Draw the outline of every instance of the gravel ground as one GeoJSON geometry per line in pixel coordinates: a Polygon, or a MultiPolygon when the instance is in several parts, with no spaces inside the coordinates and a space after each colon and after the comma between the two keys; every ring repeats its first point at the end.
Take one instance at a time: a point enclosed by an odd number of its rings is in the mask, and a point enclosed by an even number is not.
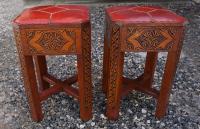
{"type": "MultiPolygon", "coordinates": [[[[0,76],[0,128],[5,129],[16,129],[20,128],[33,129],[85,128],[112,129],[132,128],[141,129],[169,128],[176,129],[200,129],[200,71],[200,44],[197,43],[200,39],[200,17],[199,13],[200,9],[200,5],[192,3],[161,5],[167,7],[188,18],[190,23],[187,27],[185,40],[181,58],[177,72],[177,74],[170,99],[168,114],[165,118],[159,121],[154,117],[155,107],[155,101],[152,97],[139,93],[133,92],[123,100],[121,108],[120,117],[117,121],[108,121],[106,117],[103,115],[105,111],[105,97],[101,91],[102,69],[103,40],[104,18],[104,5],[91,6],[91,17],[93,30],[92,33],[92,42],[93,46],[92,50],[93,60],[93,71],[94,103],[93,119],[85,123],[82,122],[79,118],[79,105],[71,98],[61,93],[54,95],[43,103],[44,119],[42,122],[38,123],[33,122],[30,118],[28,105],[24,90],[20,71],[19,62],[17,54],[10,20],[24,8],[23,3],[19,0],[1,0],[0,5],[0,76]]],[[[76,56],[62,56],[60,57],[49,57],[48,64],[50,73],[58,78],[63,79],[72,75],[77,71],[75,67],[76,63],[76,56]]],[[[125,58],[124,75],[133,78],[141,74],[144,68],[145,54],[141,54],[127,53],[125,58]]],[[[159,89],[161,78],[166,57],[165,54],[161,54],[157,66],[155,76],[154,86],[159,89]]]]}

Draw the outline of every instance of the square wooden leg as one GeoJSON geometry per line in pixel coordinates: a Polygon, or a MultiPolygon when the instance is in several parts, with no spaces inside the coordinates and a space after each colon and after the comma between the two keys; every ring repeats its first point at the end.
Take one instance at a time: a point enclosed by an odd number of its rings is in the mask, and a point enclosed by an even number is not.
{"type": "Polygon", "coordinates": [[[82,53],[78,55],[77,59],[78,67],[78,75],[79,93],[80,113],[80,116],[83,121],[87,121],[92,118],[92,89],[91,72],[91,39],[90,34],[91,36],[90,27],[91,26],[87,25],[82,28],[81,37],[82,35],[82,45],[81,50],[82,48],[82,53]]]}
{"type": "Polygon", "coordinates": [[[166,64],[163,77],[162,82],[160,93],[159,97],[158,98],[156,112],[156,117],[160,119],[160,118],[164,117],[165,114],[167,109],[168,103],[169,98],[171,89],[172,87],[173,80],[175,75],[178,62],[180,56],[180,52],[169,52],[167,58],[166,64]]]}
{"type": "Polygon", "coordinates": [[[108,75],[108,84],[107,103],[106,114],[109,119],[115,120],[118,118],[119,114],[120,105],[121,93],[121,88],[123,73],[124,54],[124,52],[120,52],[120,30],[119,26],[115,25],[114,25],[111,32],[110,52],[109,57],[109,72],[107,73],[108,75]]]}
{"type": "Polygon", "coordinates": [[[104,48],[103,63],[103,80],[102,89],[105,94],[107,94],[108,88],[108,78],[109,76],[108,77],[109,69],[109,59],[110,53],[109,55],[110,50],[109,49],[108,42],[109,42],[107,38],[107,33],[105,33],[104,40],[104,48]]]}
{"type": "Polygon", "coordinates": [[[124,54],[125,53],[118,53],[118,57],[111,56],[114,54],[110,54],[110,65],[109,67],[111,68],[108,74],[109,74],[108,81],[107,101],[107,109],[106,114],[108,118],[112,120],[116,120],[119,116],[120,105],[121,97],[121,93],[123,73],[124,54]],[[114,58],[116,59],[113,59],[114,58]]]}
{"type": "Polygon", "coordinates": [[[157,62],[158,52],[147,52],[145,67],[144,72],[143,78],[144,77],[148,78],[147,82],[146,80],[143,86],[144,87],[150,89],[152,86],[154,75],[156,64],[157,62]]]}
{"type": "Polygon", "coordinates": [[[22,70],[23,77],[24,81],[24,84],[27,96],[28,96],[29,104],[31,111],[32,119],[35,121],[41,121],[43,117],[42,111],[38,89],[36,79],[35,73],[33,60],[32,56],[28,56],[20,55],[20,59],[22,70]]]}
{"type": "Polygon", "coordinates": [[[36,69],[36,73],[39,85],[39,90],[42,91],[49,88],[50,86],[48,82],[44,81],[43,76],[46,75],[47,75],[47,64],[45,56],[37,55],[39,56],[34,56],[34,58],[36,69]]]}

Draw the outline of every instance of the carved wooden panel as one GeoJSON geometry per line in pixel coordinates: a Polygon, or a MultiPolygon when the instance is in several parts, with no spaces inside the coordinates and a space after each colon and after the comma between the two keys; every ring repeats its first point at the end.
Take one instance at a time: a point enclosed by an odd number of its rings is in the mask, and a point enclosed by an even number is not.
{"type": "Polygon", "coordinates": [[[75,53],[76,51],[76,29],[78,28],[61,28],[59,29],[26,29],[22,30],[22,35],[24,39],[25,37],[25,43],[24,41],[23,48],[24,54],[56,54],[75,53]]]}
{"type": "Polygon", "coordinates": [[[127,27],[126,34],[127,32],[127,36],[123,45],[122,43],[122,51],[148,51],[161,50],[166,51],[172,49],[174,49],[176,46],[176,41],[177,43],[176,36],[178,36],[178,27],[156,27],[143,27],[133,26],[131,27],[127,27]]]}

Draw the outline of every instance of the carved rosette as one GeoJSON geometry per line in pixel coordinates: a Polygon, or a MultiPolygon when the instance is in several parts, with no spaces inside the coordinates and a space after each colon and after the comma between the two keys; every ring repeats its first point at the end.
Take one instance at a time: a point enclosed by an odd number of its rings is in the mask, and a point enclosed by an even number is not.
{"type": "Polygon", "coordinates": [[[158,50],[162,50],[166,51],[172,49],[173,49],[174,45],[176,41],[176,37],[178,34],[178,28],[176,27],[170,27],[166,26],[160,27],[143,27],[134,26],[130,27],[127,27],[127,37],[125,42],[126,43],[122,45],[122,50],[125,51],[146,51],[150,50],[151,51],[158,50]]]}
{"type": "Polygon", "coordinates": [[[111,110],[114,109],[116,105],[115,106],[116,97],[115,97],[117,89],[116,90],[117,86],[117,82],[118,70],[118,58],[120,58],[120,27],[116,24],[112,26],[111,35],[112,39],[111,37],[110,48],[110,61],[111,61],[110,65],[109,69],[110,67],[109,78],[110,78],[108,83],[109,88],[108,95],[108,101],[109,107],[107,107],[111,110]]]}
{"type": "Polygon", "coordinates": [[[32,54],[63,54],[67,52],[74,53],[76,52],[76,34],[75,29],[66,29],[62,28],[60,29],[52,29],[47,30],[37,29],[38,30],[32,29],[26,29],[24,33],[26,39],[26,43],[28,44],[24,44],[25,50],[24,48],[25,53],[32,54]]]}
{"type": "Polygon", "coordinates": [[[89,24],[82,26],[82,57],[83,63],[82,61],[83,69],[83,74],[84,96],[84,107],[89,110],[90,109],[92,108],[92,90],[91,73],[91,41],[90,26],[89,24]]]}

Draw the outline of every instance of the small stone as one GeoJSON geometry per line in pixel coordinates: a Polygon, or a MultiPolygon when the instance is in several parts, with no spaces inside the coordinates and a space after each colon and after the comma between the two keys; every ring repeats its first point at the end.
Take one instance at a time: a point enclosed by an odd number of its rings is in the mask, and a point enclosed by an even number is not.
{"type": "Polygon", "coordinates": [[[163,128],[165,125],[165,123],[162,122],[161,125],[163,128]]]}
{"type": "Polygon", "coordinates": [[[146,128],[142,126],[142,129],[144,129],[146,128]]]}
{"type": "Polygon", "coordinates": [[[156,121],[156,123],[160,123],[160,121],[156,121]]]}
{"type": "Polygon", "coordinates": [[[135,115],[134,120],[138,120],[138,117],[136,116],[135,115]]]}
{"type": "Polygon", "coordinates": [[[52,118],[49,116],[46,118],[49,120],[52,118]]]}
{"type": "Polygon", "coordinates": [[[142,109],[142,113],[144,114],[148,112],[144,109],[142,109]]]}
{"type": "Polygon", "coordinates": [[[91,122],[91,126],[95,126],[95,122],[91,122]]]}
{"type": "Polygon", "coordinates": [[[59,118],[63,120],[66,118],[62,116],[59,118]]]}
{"type": "Polygon", "coordinates": [[[147,120],[147,123],[150,124],[150,120],[147,120]]]}
{"type": "Polygon", "coordinates": [[[48,129],[52,129],[49,127],[45,128],[48,129]]]}
{"type": "Polygon", "coordinates": [[[64,100],[61,101],[62,104],[66,104],[66,101],[64,100]]]}
{"type": "Polygon", "coordinates": [[[128,111],[131,115],[133,113],[132,110],[128,109],[128,111]]]}
{"type": "Polygon", "coordinates": [[[83,124],[82,124],[80,125],[80,129],[82,129],[86,126],[83,124]]]}
{"type": "Polygon", "coordinates": [[[106,118],[104,114],[102,114],[99,116],[103,119],[107,119],[106,118]]]}

